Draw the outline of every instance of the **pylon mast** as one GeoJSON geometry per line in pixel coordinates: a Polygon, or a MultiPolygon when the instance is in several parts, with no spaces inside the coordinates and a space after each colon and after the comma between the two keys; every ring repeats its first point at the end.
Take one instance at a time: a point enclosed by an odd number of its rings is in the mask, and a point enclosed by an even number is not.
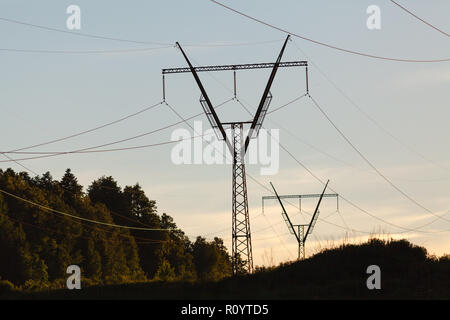
{"type": "MultiPolygon", "coordinates": [[[[244,158],[249,144],[249,140],[257,137],[259,130],[262,126],[263,121],[272,98],[270,91],[271,86],[274,80],[278,68],[283,67],[295,67],[300,66],[307,67],[307,61],[280,62],[289,39],[288,35],[275,63],[261,63],[230,65],[202,66],[194,67],[178,42],[177,45],[186,61],[189,67],[187,68],[178,68],[162,69],[163,76],[167,74],[191,72],[200,90],[201,94],[200,102],[206,115],[218,138],[225,141],[233,157],[232,188],[232,256],[233,274],[235,275],[243,269],[250,273],[253,272],[253,263],[251,237],[245,168],[244,158]],[[228,122],[221,122],[218,117],[202,83],[197,73],[208,71],[224,71],[231,70],[234,74],[234,84],[236,84],[236,70],[261,69],[263,68],[272,68],[272,70],[254,118],[252,121],[228,122]],[[250,124],[250,131],[246,138],[244,138],[244,124],[250,124]],[[224,127],[226,125],[231,127],[231,141],[227,136],[224,127]]],[[[165,99],[165,88],[163,88],[163,96],[165,99]]],[[[236,96],[236,87],[234,87],[234,93],[236,96]]]]}
{"type": "Polygon", "coordinates": [[[249,216],[245,168],[244,158],[243,133],[243,123],[231,125],[234,152],[233,159],[232,196],[232,266],[234,274],[238,273],[242,268],[246,268],[250,273],[253,269],[252,247],[249,216]]]}

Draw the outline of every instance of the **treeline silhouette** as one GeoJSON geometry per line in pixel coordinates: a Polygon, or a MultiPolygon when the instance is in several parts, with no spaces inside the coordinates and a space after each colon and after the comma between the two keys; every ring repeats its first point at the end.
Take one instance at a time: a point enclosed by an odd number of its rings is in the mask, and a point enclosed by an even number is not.
{"type": "Polygon", "coordinates": [[[61,212],[84,218],[112,224],[143,228],[162,229],[166,230],[133,230],[108,226],[82,221],[59,214],[20,200],[4,193],[0,193],[0,291],[15,290],[52,289],[65,288],[67,279],[66,268],[70,265],[79,265],[82,271],[82,282],[84,286],[137,282],[152,280],[175,281],[218,280],[231,275],[231,259],[221,239],[217,238],[210,242],[200,236],[192,243],[168,214],[158,214],[156,202],[148,198],[139,184],[121,188],[113,178],[104,176],[92,182],[84,192],[75,175],[68,168],[60,181],[54,180],[49,172],[37,177],[31,178],[26,172],[16,172],[11,169],[0,170],[0,189],[17,196],[61,212]]]}
{"type": "Polygon", "coordinates": [[[260,268],[253,274],[226,278],[219,281],[168,281],[159,281],[87,287],[81,290],[69,290],[65,289],[26,293],[12,293],[7,297],[15,299],[175,299],[179,300],[192,299],[225,299],[229,300],[254,299],[260,300],[271,299],[428,299],[450,299],[450,255],[438,257],[428,255],[426,249],[412,244],[406,240],[382,240],[374,238],[365,243],[355,244],[345,244],[332,249],[327,249],[305,260],[281,264],[276,267],[260,268]],[[365,273],[369,265],[378,265],[381,271],[381,289],[368,290],[367,279],[372,275],[365,273]]]}
{"type": "Polygon", "coordinates": [[[370,298],[391,299],[450,299],[450,255],[436,257],[428,254],[426,249],[412,244],[406,240],[381,240],[375,238],[360,244],[343,244],[337,248],[326,249],[306,260],[281,264],[277,267],[257,267],[255,274],[247,275],[242,268],[239,276],[231,277],[231,258],[220,238],[210,241],[198,236],[193,243],[166,213],[158,214],[155,200],[150,200],[138,184],[121,188],[113,178],[104,176],[92,182],[85,191],[69,168],[61,180],[54,180],[49,172],[34,178],[23,172],[17,173],[9,169],[0,173],[0,189],[11,194],[0,193],[0,298],[89,299],[127,298],[134,299],[362,299],[370,298]],[[82,290],[66,290],[66,267],[73,264],[79,265],[82,270],[82,290]],[[105,223],[141,228],[162,229],[149,231],[119,228],[82,221],[46,210],[11,195],[72,215],[105,223]],[[366,272],[368,265],[378,265],[381,270],[381,290],[367,290],[366,281],[369,276],[366,272]]]}

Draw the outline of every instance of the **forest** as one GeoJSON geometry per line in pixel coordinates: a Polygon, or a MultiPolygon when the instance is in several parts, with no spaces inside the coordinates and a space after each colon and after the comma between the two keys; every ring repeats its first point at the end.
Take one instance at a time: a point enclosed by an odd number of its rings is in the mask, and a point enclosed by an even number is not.
{"type": "Polygon", "coordinates": [[[0,171],[0,299],[226,299],[450,299],[450,255],[438,257],[429,254],[425,248],[417,246],[405,240],[383,240],[375,238],[359,244],[343,244],[338,247],[325,249],[304,260],[284,263],[275,267],[257,267],[253,274],[247,274],[242,267],[236,276],[231,277],[231,258],[222,240],[216,237],[211,242],[198,235],[193,243],[167,213],[158,214],[156,201],[149,198],[138,184],[121,188],[115,178],[103,176],[94,181],[84,190],[71,170],[67,169],[60,181],[54,180],[49,172],[32,179],[26,172],[0,171]],[[68,265],[78,265],[81,270],[82,290],[66,290],[67,270],[68,265]],[[381,290],[368,290],[366,268],[374,263],[382,269],[381,290]]]}
{"type": "Polygon", "coordinates": [[[149,198],[138,184],[121,188],[115,178],[103,176],[94,181],[85,189],[79,184],[75,175],[68,168],[61,180],[55,180],[49,172],[33,178],[24,172],[16,172],[11,169],[0,172],[0,286],[26,290],[56,289],[65,288],[67,279],[66,268],[70,265],[77,265],[81,268],[83,286],[88,286],[140,282],[153,280],[172,281],[216,281],[231,275],[231,258],[221,238],[210,241],[198,236],[193,243],[176,224],[171,216],[165,213],[158,213],[156,201],[149,198]],[[138,229],[119,228],[107,225],[101,225],[54,212],[57,211],[84,219],[97,221],[107,224],[134,227],[138,229]],[[137,228],[149,228],[158,230],[141,230],[137,228]]]}

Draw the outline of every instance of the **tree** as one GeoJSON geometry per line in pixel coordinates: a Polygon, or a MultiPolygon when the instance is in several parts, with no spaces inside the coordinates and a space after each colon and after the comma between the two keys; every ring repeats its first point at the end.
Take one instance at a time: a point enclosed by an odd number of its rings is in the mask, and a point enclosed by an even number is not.
{"type": "MultiPolygon", "coordinates": [[[[123,197],[126,208],[124,214],[126,218],[124,224],[139,227],[161,229],[161,220],[157,213],[156,202],[147,197],[139,184],[132,186],[125,186],[123,193],[123,197]]],[[[131,234],[142,244],[138,244],[139,255],[140,263],[148,278],[152,278],[163,261],[162,248],[162,241],[168,240],[163,232],[159,231],[152,231],[132,230],[131,234]]]]}
{"type": "Polygon", "coordinates": [[[145,193],[142,189],[138,183],[133,186],[126,186],[124,189],[123,194],[127,207],[127,211],[131,217],[135,218],[142,222],[147,222],[152,223],[156,221],[155,217],[157,212],[156,203],[154,200],[149,200],[145,193]]]}
{"type": "Polygon", "coordinates": [[[81,198],[83,194],[82,190],[83,188],[82,186],[78,184],[78,181],[76,177],[72,174],[71,169],[67,169],[59,184],[59,185],[63,190],[64,200],[68,203],[74,204],[73,203],[77,198],[81,198]]]}
{"type": "Polygon", "coordinates": [[[216,237],[213,241],[207,242],[205,238],[198,237],[193,245],[193,254],[195,266],[199,279],[204,280],[219,280],[231,275],[231,261],[222,240],[216,237]]]}
{"type": "Polygon", "coordinates": [[[126,213],[127,207],[125,199],[121,189],[118,185],[112,176],[107,177],[103,176],[93,182],[88,188],[88,195],[93,204],[99,203],[103,203],[107,208],[114,215],[113,219],[116,224],[124,225],[131,221],[126,218],[128,218],[126,213]]]}

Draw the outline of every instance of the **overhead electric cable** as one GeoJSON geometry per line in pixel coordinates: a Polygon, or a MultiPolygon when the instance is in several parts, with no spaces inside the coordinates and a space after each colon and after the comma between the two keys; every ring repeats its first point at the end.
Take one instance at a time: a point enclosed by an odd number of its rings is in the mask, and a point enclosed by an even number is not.
{"type": "Polygon", "coordinates": [[[31,172],[32,173],[37,176],[38,174],[34,171],[30,169],[24,165],[22,164],[18,161],[17,160],[10,157],[6,154],[3,154],[4,158],[5,157],[11,161],[15,163],[27,171],[31,172]]]}
{"type": "Polygon", "coordinates": [[[377,168],[373,164],[349,139],[337,126],[328,115],[324,110],[311,95],[307,95],[311,98],[311,100],[319,111],[323,114],[328,121],[335,129],[339,134],[364,161],[384,180],[396,190],[411,202],[422,209],[431,214],[445,221],[450,222],[450,220],[436,214],[432,211],[420,203],[405,192],[388,178],[377,168]]]}
{"type": "Polygon", "coordinates": [[[406,8],[395,1],[394,0],[390,0],[391,2],[415,18],[419,20],[430,27],[443,34],[448,37],[449,37],[449,34],[440,29],[426,21],[415,14],[406,8]]]}
{"type": "MultiPolygon", "coordinates": [[[[340,194],[340,196],[343,200],[359,210],[364,213],[380,221],[400,229],[405,231],[399,233],[415,232],[430,233],[437,233],[450,231],[450,230],[441,230],[433,232],[429,232],[421,230],[424,227],[430,225],[439,219],[443,219],[447,221],[443,216],[449,213],[448,212],[443,214],[442,216],[437,215],[430,211],[431,214],[438,218],[416,228],[406,228],[390,222],[384,219],[380,218],[357,205],[340,194]]],[[[283,150],[300,165],[307,171],[317,180],[325,186],[325,182],[318,177],[308,168],[301,162],[283,145],[268,132],[271,138],[275,140],[275,142],[279,144],[281,149],[283,150]]],[[[237,100],[244,108],[247,112],[251,112],[242,104],[241,100],[237,100]]],[[[330,187],[329,189],[336,193],[339,193],[330,187]]],[[[326,223],[330,223],[320,218],[318,219],[326,223]]],[[[349,231],[355,231],[355,229],[350,228],[349,231]]],[[[312,100],[312,98],[308,93],[308,95],[312,100]]],[[[339,226],[340,227],[345,229],[345,227],[339,226]]]]}
{"type": "Polygon", "coordinates": [[[0,52],[28,53],[45,54],[86,54],[115,54],[145,52],[156,50],[164,49],[173,48],[173,46],[163,46],[159,47],[150,48],[134,49],[127,49],[105,50],[78,50],[80,51],[74,50],[52,50],[30,49],[6,48],[0,48],[0,52]]]}
{"type": "MultiPolygon", "coordinates": [[[[195,129],[187,122],[187,119],[185,119],[170,105],[166,102],[166,104],[180,119],[184,122],[193,130],[195,129]]],[[[247,172],[247,176],[251,179],[257,183],[265,189],[272,193],[274,191],[267,188],[262,184],[254,178],[249,174],[247,172]]],[[[348,226],[347,228],[324,220],[320,218],[318,219],[322,221],[331,225],[337,226],[337,227],[352,231],[357,231],[354,229],[348,229],[348,226]]],[[[371,233],[369,232],[361,231],[361,233],[371,233]]],[[[248,111],[247,107],[246,110],[248,111]]]]}
{"type": "Polygon", "coordinates": [[[34,202],[18,196],[8,192],[0,188],[0,192],[11,197],[26,203],[30,204],[39,208],[45,211],[49,211],[50,212],[59,214],[75,219],[101,225],[118,228],[137,230],[146,231],[172,231],[171,229],[155,228],[145,228],[126,226],[103,222],[85,218],[77,216],[58,210],[53,209],[51,208],[34,202]]]}
{"type": "MultiPolygon", "coordinates": [[[[149,145],[133,147],[112,149],[108,150],[102,150],[92,151],[93,149],[97,149],[108,146],[132,140],[158,132],[176,126],[184,121],[180,121],[163,127],[131,137],[95,146],[76,150],[69,151],[55,152],[19,152],[20,150],[24,150],[32,148],[38,146],[46,145],[51,143],[68,139],[72,137],[81,135],[86,133],[91,132],[120,121],[124,120],[124,118],[111,122],[105,125],[104,125],[62,138],[49,141],[31,146],[10,151],[0,151],[0,154],[13,154],[17,153],[24,154],[46,154],[42,156],[40,156],[9,160],[10,161],[0,161],[1,162],[8,162],[16,160],[18,161],[50,157],[60,155],[76,153],[99,152],[104,152],[134,149],[160,145],[165,144],[174,143],[178,141],[168,141],[160,143],[149,145]]],[[[233,99],[230,99],[216,106],[215,108],[219,108],[233,99]]],[[[199,113],[192,116],[188,119],[192,119],[199,116],[204,113],[199,113]]],[[[156,104],[159,105],[163,102],[156,104]]]]}
{"type": "MultiPolygon", "coordinates": [[[[416,231],[416,232],[429,233],[434,233],[434,232],[429,232],[421,230],[420,229],[426,226],[430,225],[439,219],[441,217],[433,213],[431,213],[438,217],[438,218],[430,222],[418,227],[414,229],[409,228],[405,228],[378,217],[376,215],[372,214],[341,195],[341,198],[352,206],[359,210],[363,213],[368,215],[380,221],[390,225],[398,228],[405,231],[399,233],[404,233],[416,231]]],[[[326,184],[319,178],[308,168],[302,163],[278,141],[276,141],[284,151],[288,153],[292,158],[306,170],[317,180],[324,185],[326,184]]],[[[226,89],[231,92],[231,90],[224,84],[211,74],[208,72],[211,77],[217,81],[226,89]]],[[[236,101],[248,112],[246,113],[252,114],[248,109],[240,100],[236,98],[236,101]]],[[[450,231],[450,230],[440,230],[435,232],[436,233],[445,232],[450,231]]],[[[260,184],[258,181],[249,176],[251,178],[256,182],[260,184]]],[[[350,229],[350,231],[357,231],[354,229],[350,229]]],[[[309,94],[308,92],[308,97],[313,98],[309,94]]],[[[346,229],[341,226],[337,225],[336,226],[346,229]]],[[[342,213],[340,215],[343,220],[343,218],[342,213]]],[[[333,192],[337,192],[330,188],[333,192]]],[[[320,221],[324,219],[319,218],[320,221]]],[[[441,216],[447,215],[446,213],[441,216]]],[[[362,232],[365,233],[370,233],[368,232],[362,232]]],[[[346,224],[344,219],[344,224],[346,224]]]]}
{"type": "MultiPolygon", "coordinates": [[[[32,50],[11,48],[2,48],[0,51],[30,52],[33,53],[66,53],[70,54],[79,53],[106,53],[125,52],[144,51],[158,49],[173,48],[175,44],[167,42],[157,42],[136,40],[98,35],[88,33],[78,32],[41,25],[4,17],[0,17],[0,21],[2,21],[39,29],[49,31],[73,35],[83,37],[106,40],[130,43],[152,45],[159,45],[159,48],[138,48],[119,50],[84,51],[45,50],[38,50],[30,49],[32,50]]],[[[234,43],[220,43],[216,42],[208,43],[192,43],[185,46],[189,47],[215,47],[238,46],[258,45],[279,42],[283,40],[269,40],[265,41],[242,42],[234,43]]]]}
{"type": "Polygon", "coordinates": [[[376,126],[376,127],[409,151],[422,159],[426,162],[430,163],[439,168],[450,172],[450,168],[445,167],[431,159],[426,156],[420,152],[416,150],[396,136],[387,129],[379,122],[375,118],[370,115],[360,106],[352,99],[318,66],[298,45],[295,40],[293,42],[294,46],[302,53],[315,68],[352,106],[366,118],[376,126]]]}
{"type": "Polygon", "coordinates": [[[3,153],[8,153],[20,151],[29,149],[54,143],[62,141],[83,135],[118,123],[138,115],[155,108],[155,107],[159,106],[164,102],[160,102],[144,108],[134,113],[125,116],[116,120],[97,126],[93,128],[89,129],[73,134],[63,137],[40,143],[16,149],[6,152],[0,152],[3,153]]]}
{"type": "MultiPolygon", "coordinates": [[[[166,104],[173,113],[178,117],[188,126],[193,130],[195,134],[198,134],[192,126],[192,125],[187,122],[187,119],[183,119],[185,118],[179,114],[171,105],[166,102],[166,104]]],[[[278,234],[274,228],[271,225],[267,218],[267,217],[264,216],[269,225],[271,226],[273,231],[277,236],[284,249],[287,250],[288,254],[292,257],[292,255],[288,248],[287,248],[282,240],[278,235],[278,234]]],[[[226,156],[219,150],[218,151],[214,145],[214,149],[218,152],[224,157],[226,156]]]]}
{"type": "Polygon", "coordinates": [[[271,28],[307,41],[323,46],[343,52],[366,57],[371,58],[392,61],[403,62],[426,63],[446,62],[450,61],[450,58],[430,60],[407,59],[395,58],[380,56],[375,55],[357,51],[347,49],[339,47],[326,43],[322,42],[300,35],[266,22],[256,18],[237,10],[217,1],[213,0],[208,0],[226,9],[242,16],[246,18],[267,26],[271,28]]]}
{"type": "Polygon", "coordinates": [[[72,31],[61,29],[40,25],[34,24],[13,19],[6,18],[4,17],[0,17],[1,21],[22,25],[30,27],[37,28],[44,30],[68,34],[76,36],[92,38],[98,39],[109,40],[131,43],[143,44],[152,45],[160,45],[164,46],[173,45],[170,43],[153,42],[145,41],[138,41],[120,38],[110,37],[79,32],[72,31]]]}

